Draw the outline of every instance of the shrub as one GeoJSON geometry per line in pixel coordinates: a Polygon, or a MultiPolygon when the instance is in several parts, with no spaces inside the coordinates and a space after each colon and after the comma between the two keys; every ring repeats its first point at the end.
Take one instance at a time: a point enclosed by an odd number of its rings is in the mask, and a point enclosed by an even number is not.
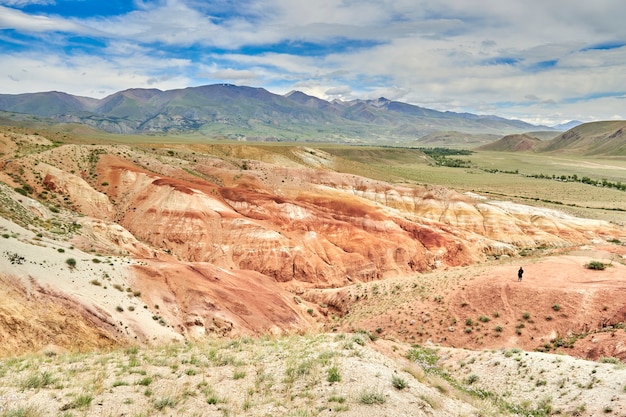
{"type": "Polygon", "coordinates": [[[471,374],[473,375],[469,375],[465,380],[465,383],[468,385],[470,385],[476,382],[480,378],[475,374],[471,374]]]}
{"type": "Polygon", "coordinates": [[[603,270],[605,269],[607,265],[599,261],[592,261],[585,265],[587,269],[598,270],[603,270]]]}
{"type": "Polygon", "coordinates": [[[341,380],[341,375],[338,367],[337,366],[333,366],[329,368],[328,367],[327,376],[327,381],[331,383],[338,382],[342,381],[341,380]]]}
{"type": "Polygon", "coordinates": [[[399,376],[395,375],[393,376],[392,377],[392,384],[396,389],[401,390],[409,386],[408,385],[408,384],[404,378],[403,378],[399,376]]]}
{"type": "Polygon", "coordinates": [[[479,322],[480,321],[484,323],[488,322],[491,320],[488,317],[484,316],[480,316],[479,318],[479,322]]]}
{"type": "Polygon", "coordinates": [[[561,306],[560,305],[555,303],[555,304],[552,305],[552,309],[555,311],[559,311],[561,308],[561,306]]]}
{"type": "Polygon", "coordinates": [[[66,260],[66,264],[72,269],[76,267],[77,261],[73,258],[69,258],[66,260]]]}

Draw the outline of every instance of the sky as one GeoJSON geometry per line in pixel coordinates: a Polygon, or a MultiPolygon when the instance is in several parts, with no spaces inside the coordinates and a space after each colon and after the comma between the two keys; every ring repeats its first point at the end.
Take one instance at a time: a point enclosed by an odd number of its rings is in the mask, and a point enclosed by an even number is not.
{"type": "Polygon", "coordinates": [[[261,87],[280,95],[296,90],[328,100],[372,99],[382,97],[438,110],[496,115],[537,124],[553,125],[571,120],[588,121],[626,119],[626,1],[615,0],[155,0],[0,0],[0,95],[56,90],[97,99],[127,88],[156,88],[164,90],[219,83],[261,87]]]}

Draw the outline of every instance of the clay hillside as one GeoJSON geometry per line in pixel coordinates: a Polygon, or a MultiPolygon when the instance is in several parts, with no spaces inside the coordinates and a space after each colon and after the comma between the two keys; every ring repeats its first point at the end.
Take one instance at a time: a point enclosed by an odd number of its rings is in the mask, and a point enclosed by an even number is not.
{"type": "MultiPolygon", "coordinates": [[[[291,144],[200,143],[87,138],[49,131],[5,127],[0,134],[0,355],[7,357],[43,352],[38,379],[70,368],[93,379],[57,381],[58,395],[46,391],[56,384],[26,384],[31,368],[3,361],[1,377],[12,376],[12,392],[20,402],[37,401],[56,412],[77,409],[96,416],[96,402],[115,405],[108,415],[143,415],[143,409],[182,415],[519,415],[516,410],[559,410],[575,415],[626,413],[621,369],[613,369],[626,358],[626,245],[626,230],[618,223],[574,217],[565,212],[402,179],[389,167],[393,181],[381,180],[365,161],[349,160],[321,148],[291,144]],[[587,380],[540,364],[550,356],[527,356],[523,354],[563,354],[592,361],[605,382],[594,381],[598,403],[585,397],[587,380]],[[508,398],[492,376],[505,368],[512,379],[520,363],[528,366],[527,397],[508,398]],[[60,352],[119,352],[72,367],[60,352]],[[100,387],[89,392],[97,401],[82,408],[77,391],[79,385],[100,387]],[[97,364],[107,362],[111,377],[89,373],[97,364]],[[494,357],[458,365],[478,351],[494,357]],[[480,378],[483,390],[460,389],[455,380],[470,386],[480,378]],[[498,362],[490,373],[477,367],[489,361],[498,362]],[[176,355],[184,366],[172,365],[165,352],[176,355]],[[158,376],[161,386],[137,379],[158,376]],[[238,378],[246,382],[240,396],[236,393],[238,378]],[[569,384],[572,392],[558,391],[560,383],[569,384]],[[520,265],[525,270],[521,283],[516,276],[520,265]],[[436,347],[443,361],[431,361],[436,347]],[[547,404],[536,389],[552,397],[547,404]],[[220,386],[221,392],[207,391],[210,385],[220,386]],[[171,392],[158,399],[151,392],[171,392]],[[130,368],[144,374],[126,376],[130,368]],[[171,351],[158,350],[172,342],[171,351]],[[553,374],[540,374],[541,365],[553,374]],[[195,343],[212,342],[201,349],[195,343]]],[[[429,163],[429,158],[417,150],[402,150],[403,157],[429,163]]]]}

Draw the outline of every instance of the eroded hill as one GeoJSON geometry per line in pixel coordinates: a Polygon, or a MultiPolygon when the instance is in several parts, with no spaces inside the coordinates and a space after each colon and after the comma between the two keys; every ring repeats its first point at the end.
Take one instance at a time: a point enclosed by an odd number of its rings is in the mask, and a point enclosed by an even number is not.
{"type": "MultiPolygon", "coordinates": [[[[572,217],[558,211],[493,200],[471,193],[463,194],[441,187],[391,183],[343,172],[346,166],[366,166],[311,147],[281,145],[273,147],[232,144],[212,145],[90,145],[54,142],[41,135],[6,131],[1,137],[0,181],[8,185],[1,188],[4,239],[0,240],[4,279],[15,283],[15,291],[62,295],[65,310],[75,305],[95,341],[91,346],[153,340],[295,332],[343,326],[389,331],[389,336],[425,341],[437,335],[437,342],[481,346],[471,335],[452,337],[450,321],[461,319],[462,298],[446,271],[459,271],[499,259],[519,259],[537,252],[626,240],[625,230],[606,222],[572,217]],[[435,303],[421,305],[406,318],[407,323],[426,317],[437,324],[438,330],[421,331],[421,335],[404,332],[404,325],[393,320],[397,310],[411,309],[401,297],[373,307],[363,302],[362,288],[370,288],[369,300],[376,299],[373,286],[388,286],[392,279],[399,279],[397,292],[411,294],[406,285],[422,286],[433,276],[450,291],[430,295],[435,303]]],[[[20,347],[34,351],[49,344],[73,347],[61,337],[41,331],[31,344],[20,347]]],[[[495,307],[512,322],[520,312],[494,306],[474,307],[477,315],[495,307]]],[[[558,335],[581,330],[579,321],[559,321],[558,335]]],[[[8,339],[26,327],[5,325],[3,330],[8,339]]],[[[485,293],[502,294],[501,286],[485,287],[485,293]]],[[[521,290],[520,299],[534,297],[533,289],[521,290]]],[[[471,295],[478,280],[462,284],[471,295]]],[[[615,264],[620,268],[624,253],[616,252],[615,264]]],[[[38,308],[52,301],[36,296],[38,308]]],[[[623,291],[623,282],[616,277],[615,291],[623,291]]],[[[56,319],[61,324],[69,319],[60,314],[56,319]]],[[[624,321],[616,312],[614,324],[624,321]]],[[[494,347],[499,340],[488,338],[494,347]]]]}

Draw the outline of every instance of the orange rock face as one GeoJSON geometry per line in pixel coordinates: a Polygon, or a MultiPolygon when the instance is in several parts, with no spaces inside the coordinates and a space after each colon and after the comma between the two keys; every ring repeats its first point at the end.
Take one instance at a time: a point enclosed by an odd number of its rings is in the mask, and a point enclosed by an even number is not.
{"type": "Polygon", "coordinates": [[[354,176],[301,168],[281,168],[262,163],[249,162],[246,171],[234,166],[217,166],[217,160],[192,165],[189,169],[202,174],[208,179],[192,176],[186,170],[167,167],[167,175],[141,168],[113,156],[102,156],[98,165],[99,180],[109,183],[105,192],[114,208],[113,218],[143,243],[189,262],[207,262],[223,268],[257,271],[280,282],[329,287],[447,266],[465,265],[484,259],[486,255],[516,254],[520,249],[587,242],[592,236],[611,231],[607,223],[568,217],[550,210],[531,208],[510,203],[492,202],[434,187],[413,187],[395,186],[354,176]]]}
{"type": "MultiPolygon", "coordinates": [[[[83,227],[72,243],[85,250],[114,254],[128,253],[145,264],[133,268],[133,288],[139,288],[148,305],[160,304],[162,315],[179,334],[194,336],[209,334],[234,335],[243,333],[297,331],[309,328],[316,322],[308,306],[296,297],[311,288],[331,288],[449,267],[470,265],[493,256],[516,256],[521,250],[582,244],[599,237],[614,237],[623,232],[605,222],[579,219],[555,211],[490,200],[437,187],[396,185],[329,170],[333,162],[318,163],[317,170],[273,155],[274,163],[265,156],[248,160],[240,159],[238,146],[215,148],[216,157],[197,152],[178,159],[171,154],[142,152],[123,147],[66,145],[25,156],[18,161],[3,161],[2,179],[10,184],[18,173],[38,193],[64,200],[65,205],[83,216],[75,220],[83,227]]],[[[302,161],[311,155],[299,148],[292,149],[302,161]]]]}

